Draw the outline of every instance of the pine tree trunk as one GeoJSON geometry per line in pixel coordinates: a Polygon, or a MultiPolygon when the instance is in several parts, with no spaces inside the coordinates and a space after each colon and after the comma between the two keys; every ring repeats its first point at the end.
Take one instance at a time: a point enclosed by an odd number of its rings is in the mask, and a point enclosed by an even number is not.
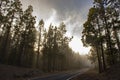
{"type": "Polygon", "coordinates": [[[40,29],[39,38],[38,45],[37,58],[36,64],[36,68],[39,68],[40,66],[39,59],[40,61],[40,49],[41,37],[41,27],[40,29]]]}
{"type": "Polygon", "coordinates": [[[119,38],[117,32],[118,31],[114,28],[114,24],[113,22],[113,27],[114,35],[116,40],[119,53],[118,54],[118,61],[120,61],[120,43],[119,38]]]}
{"type": "Polygon", "coordinates": [[[112,58],[112,64],[116,63],[114,61],[113,55],[114,56],[113,54],[111,41],[110,32],[108,26],[106,17],[104,17],[105,26],[106,30],[107,41],[107,45],[110,55],[112,58]]]}
{"type": "Polygon", "coordinates": [[[103,46],[103,42],[101,38],[102,36],[100,27],[99,22],[97,17],[97,19],[98,29],[100,37],[100,44],[102,56],[103,68],[105,70],[106,70],[106,66],[105,59],[103,46]]]}
{"type": "Polygon", "coordinates": [[[102,73],[102,67],[101,58],[98,50],[99,48],[100,47],[96,47],[96,51],[98,60],[99,72],[100,73],[102,73]]]}

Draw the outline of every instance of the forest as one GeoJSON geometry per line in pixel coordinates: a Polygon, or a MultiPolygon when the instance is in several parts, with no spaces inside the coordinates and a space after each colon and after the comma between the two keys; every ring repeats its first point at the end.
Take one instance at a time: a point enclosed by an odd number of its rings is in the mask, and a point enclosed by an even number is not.
{"type": "Polygon", "coordinates": [[[24,11],[23,11],[21,2],[18,0],[1,0],[0,3],[0,63],[5,64],[13,65],[18,66],[32,68],[37,68],[43,71],[47,72],[60,71],[74,69],[78,69],[82,67],[81,57],[78,53],[76,53],[69,47],[69,43],[73,37],[69,37],[65,36],[65,35],[67,31],[64,22],[61,22],[59,26],[56,26],[52,25],[52,22],[49,26],[49,27],[48,31],[44,26],[45,23],[43,19],[40,20],[38,25],[36,26],[35,27],[36,21],[36,16],[32,16],[33,8],[31,5],[24,11]]]}
{"type": "Polygon", "coordinates": [[[100,73],[105,71],[106,69],[112,65],[114,65],[120,62],[120,30],[120,0],[94,0],[94,4],[92,8],[89,9],[88,17],[86,22],[83,24],[84,28],[82,34],[82,40],[84,44],[84,46],[90,46],[92,47],[90,51],[90,55],[88,55],[90,60],[96,65],[98,65],[99,71],[100,73]]]}
{"type": "Polygon", "coordinates": [[[103,73],[105,72],[111,67],[117,64],[120,64],[120,0],[93,0],[93,5],[89,10],[87,17],[87,20],[83,23],[82,37],[81,41],[85,47],[91,47],[90,51],[88,52],[90,53],[85,56],[83,56],[76,52],[72,50],[72,49],[69,45],[69,44],[75,36],[70,37],[66,36],[67,31],[66,27],[67,25],[63,22],[60,23],[59,26],[53,25],[52,23],[50,24],[48,29],[46,29],[44,19],[40,19],[38,25],[36,25],[37,21],[35,16],[33,14],[34,10],[32,5],[29,5],[27,9],[25,10],[23,9],[22,4],[20,0],[0,0],[0,64],[10,65],[20,67],[38,69],[41,71],[46,72],[54,72],[58,71],[59,72],[64,71],[77,70],[88,67],[84,62],[85,60],[82,58],[87,57],[91,62],[91,64],[95,66],[99,73],[103,73]]]}

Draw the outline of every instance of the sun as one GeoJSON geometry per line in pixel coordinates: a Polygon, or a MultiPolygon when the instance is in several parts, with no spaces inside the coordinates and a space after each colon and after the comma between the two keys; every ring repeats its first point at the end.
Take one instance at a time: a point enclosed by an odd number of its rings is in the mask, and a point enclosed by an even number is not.
{"type": "Polygon", "coordinates": [[[69,42],[69,46],[74,50],[72,51],[78,52],[82,55],[84,55],[89,53],[91,47],[83,47],[83,44],[81,40],[79,39],[81,38],[75,37],[74,37],[70,43],[69,42]]]}

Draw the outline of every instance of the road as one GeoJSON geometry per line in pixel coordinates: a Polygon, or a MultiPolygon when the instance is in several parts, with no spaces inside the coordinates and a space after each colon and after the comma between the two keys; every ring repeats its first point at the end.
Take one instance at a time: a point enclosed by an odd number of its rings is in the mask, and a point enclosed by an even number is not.
{"type": "Polygon", "coordinates": [[[82,69],[77,71],[72,71],[61,73],[53,74],[42,77],[40,77],[32,79],[30,80],[71,80],[72,78],[77,76],[78,75],[82,74],[88,70],[89,70],[87,67],[86,69],[82,69]]]}

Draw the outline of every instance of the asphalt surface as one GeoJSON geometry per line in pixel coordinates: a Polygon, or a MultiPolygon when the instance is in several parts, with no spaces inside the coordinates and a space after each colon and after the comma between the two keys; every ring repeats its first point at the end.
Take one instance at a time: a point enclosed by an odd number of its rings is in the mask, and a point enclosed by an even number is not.
{"type": "Polygon", "coordinates": [[[88,70],[89,70],[87,67],[86,69],[82,69],[77,71],[71,71],[62,73],[52,74],[42,77],[40,77],[32,79],[30,80],[71,80],[72,78],[77,76],[78,75],[82,74],[88,70]]]}

